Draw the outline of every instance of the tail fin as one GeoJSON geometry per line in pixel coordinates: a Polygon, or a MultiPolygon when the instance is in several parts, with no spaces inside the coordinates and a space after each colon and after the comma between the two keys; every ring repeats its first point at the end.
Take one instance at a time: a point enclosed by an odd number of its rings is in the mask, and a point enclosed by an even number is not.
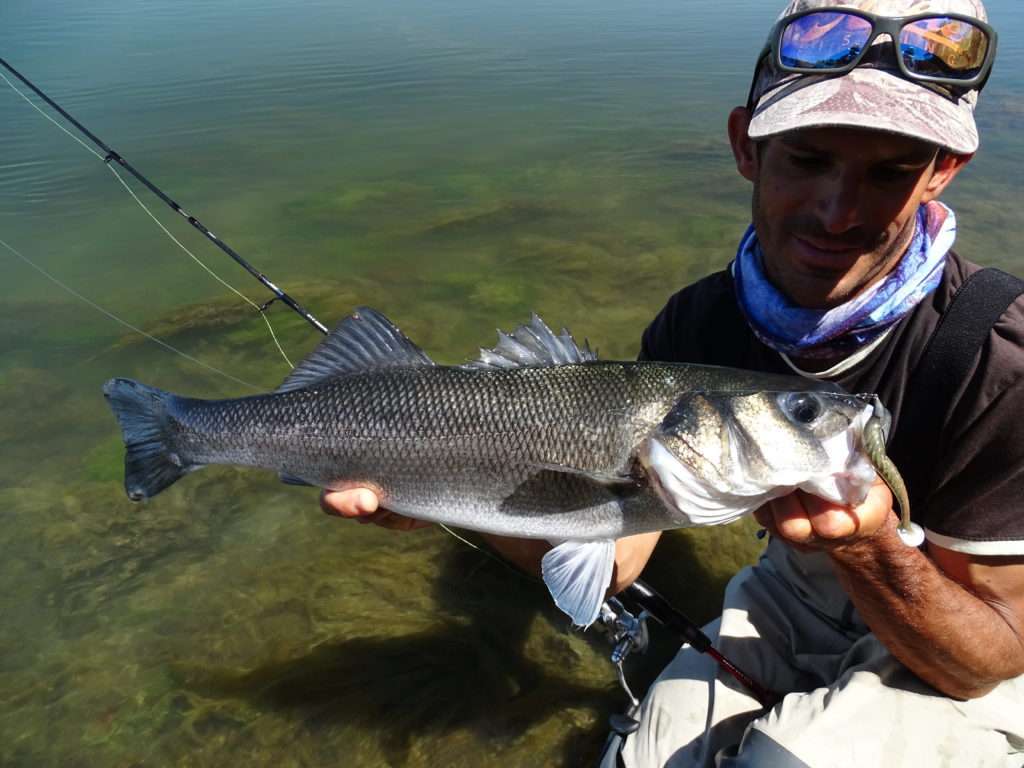
{"type": "Polygon", "coordinates": [[[175,395],[126,379],[112,379],[103,386],[103,392],[120,424],[126,448],[125,463],[125,490],[131,500],[140,501],[150,498],[172,484],[194,467],[186,464],[170,445],[168,428],[171,421],[168,406],[176,399],[175,395]]]}

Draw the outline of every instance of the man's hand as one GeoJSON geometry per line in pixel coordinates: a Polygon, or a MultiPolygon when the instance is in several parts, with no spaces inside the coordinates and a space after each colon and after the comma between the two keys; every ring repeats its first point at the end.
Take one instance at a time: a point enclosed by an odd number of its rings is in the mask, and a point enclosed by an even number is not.
{"type": "Polygon", "coordinates": [[[843,506],[799,490],[769,502],[753,513],[759,523],[771,533],[801,550],[832,550],[866,540],[885,530],[894,527],[895,519],[892,494],[883,481],[879,478],[871,488],[865,500],[857,506],[843,506]]]}
{"type": "Polygon", "coordinates": [[[431,523],[407,517],[379,507],[379,500],[375,492],[367,488],[355,488],[341,491],[323,490],[320,497],[320,503],[323,510],[328,514],[354,520],[361,524],[375,524],[388,529],[408,531],[429,526],[431,523]]]}

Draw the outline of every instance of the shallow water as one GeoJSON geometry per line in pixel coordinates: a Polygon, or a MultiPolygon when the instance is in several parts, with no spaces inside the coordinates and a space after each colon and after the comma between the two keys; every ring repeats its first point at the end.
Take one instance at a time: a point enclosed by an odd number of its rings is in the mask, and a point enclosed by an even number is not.
{"type": "MultiPolygon", "coordinates": [[[[361,303],[381,308],[439,361],[457,362],[535,309],[555,325],[567,325],[611,358],[634,356],[641,329],[674,289],[728,262],[748,209],[748,190],[732,167],[723,127],[728,108],[745,98],[749,68],[776,7],[763,0],[505,3],[444,0],[426,6],[405,0],[287,3],[280,0],[100,2],[6,0],[0,10],[0,53],[328,324],[361,303]]],[[[216,470],[193,475],[145,506],[131,505],[122,492],[120,438],[98,388],[110,376],[129,376],[196,396],[228,396],[246,391],[123,330],[0,250],[0,396],[0,617],[0,765],[500,765],[587,764],[602,742],[605,716],[623,705],[601,637],[573,632],[539,586],[435,530],[401,535],[323,517],[312,491],[287,487],[260,473],[216,470]]],[[[0,236],[80,292],[193,356],[266,389],[288,371],[256,314],[206,275],[161,234],[100,163],[0,84],[0,236]]],[[[1024,12],[1015,0],[993,0],[988,7],[1001,33],[1000,58],[979,110],[983,150],[945,198],[959,214],[962,254],[1021,272],[1022,192],[1024,12]]],[[[757,551],[749,526],[669,537],[646,575],[698,619],[712,616],[725,578],[757,551]]],[[[175,234],[238,289],[263,302],[259,286],[150,197],[143,198],[175,234]]],[[[317,342],[318,335],[278,304],[268,314],[293,360],[317,342]]],[[[662,636],[640,679],[668,652],[662,636]]]]}

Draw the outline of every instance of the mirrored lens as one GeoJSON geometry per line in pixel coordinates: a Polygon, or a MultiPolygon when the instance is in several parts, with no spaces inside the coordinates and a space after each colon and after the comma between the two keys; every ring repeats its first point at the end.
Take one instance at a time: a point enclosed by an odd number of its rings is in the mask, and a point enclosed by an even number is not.
{"type": "Polygon", "coordinates": [[[806,15],[792,21],[783,30],[779,46],[780,61],[786,66],[814,69],[825,69],[838,68],[850,63],[860,55],[871,35],[872,27],[870,22],[860,17],[840,12],[820,12],[806,15]]]}
{"type": "Polygon", "coordinates": [[[989,45],[988,36],[982,29],[965,21],[943,17],[936,17],[915,21],[904,26],[900,34],[900,54],[908,70],[920,75],[962,79],[972,79],[980,73],[989,45]]]}

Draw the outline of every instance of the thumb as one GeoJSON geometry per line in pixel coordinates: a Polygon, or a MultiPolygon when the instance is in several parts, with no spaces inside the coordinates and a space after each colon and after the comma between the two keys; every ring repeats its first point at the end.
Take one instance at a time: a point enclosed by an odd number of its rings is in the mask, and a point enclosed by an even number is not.
{"type": "Polygon", "coordinates": [[[349,518],[359,517],[372,514],[377,511],[379,504],[377,494],[367,488],[354,488],[340,491],[325,490],[321,493],[320,502],[322,509],[328,514],[349,518]]]}

